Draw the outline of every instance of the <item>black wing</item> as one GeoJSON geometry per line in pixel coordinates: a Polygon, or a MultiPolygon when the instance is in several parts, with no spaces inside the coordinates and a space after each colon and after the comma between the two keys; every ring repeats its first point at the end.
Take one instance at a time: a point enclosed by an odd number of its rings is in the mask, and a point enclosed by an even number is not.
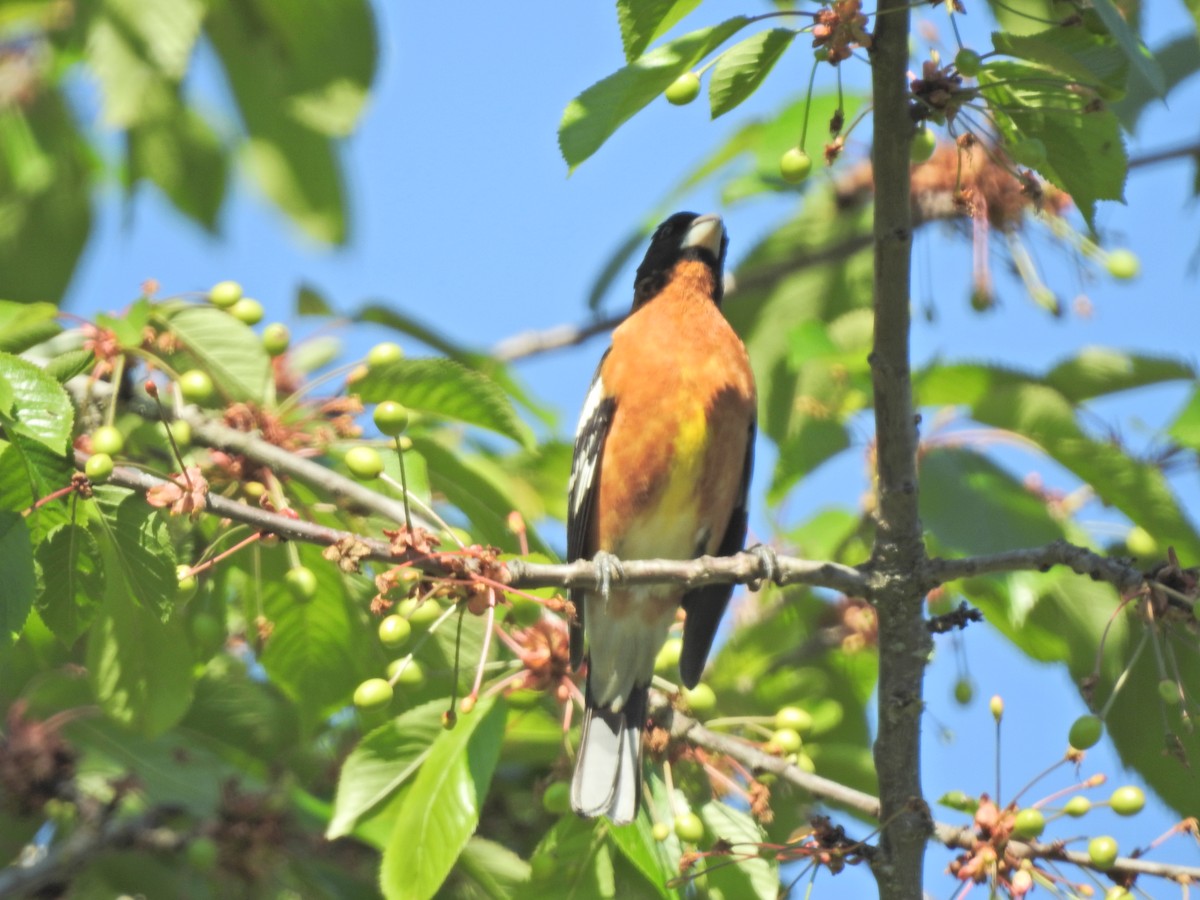
{"type": "MultiPolygon", "coordinates": [[[[723,613],[733,592],[733,584],[715,584],[696,589],[685,594],[681,602],[687,614],[685,622],[680,664],[681,680],[685,687],[692,688],[698,683],[723,613]]],[[[747,531],[749,486],[753,465],[756,424],[751,421],[738,499],[726,530],[717,551],[718,556],[733,555],[743,549],[747,531]]]]}
{"type": "MultiPolygon", "coordinates": [[[[587,545],[594,502],[598,492],[600,466],[604,447],[615,408],[615,399],[607,395],[600,374],[604,359],[602,358],[586,398],[576,434],[569,488],[567,530],[567,561],[593,557],[594,549],[587,545]]],[[[577,614],[570,624],[570,656],[572,668],[578,669],[583,657],[583,631],[585,611],[584,597],[586,592],[579,589],[571,589],[570,598],[577,614]]]]}

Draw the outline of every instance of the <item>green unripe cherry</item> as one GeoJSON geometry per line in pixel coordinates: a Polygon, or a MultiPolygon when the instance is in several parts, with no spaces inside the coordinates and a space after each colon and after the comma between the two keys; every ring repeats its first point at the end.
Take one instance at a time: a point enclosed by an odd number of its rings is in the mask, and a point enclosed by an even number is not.
{"type": "Polygon", "coordinates": [[[1102,720],[1094,715],[1085,715],[1079,717],[1071,726],[1068,737],[1070,746],[1078,750],[1086,750],[1096,745],[1102,737],[1104,728],[1102,720]]]}
{"type": "Polygon", "coordinates": [[[930,128],[924,127],[916,132],[910,145],[910,161],[916,164],[925,162],[932,156],[937,144],[936,136],[930,128]]]}
{"type": "Polygon", "coordinates": [[[379,639],[384,646],[390,649],[398,648],[407,642],[412,632],[412,627],[409,621],[400,615],[393,614],[386,617],[380,622],[378,630],[379,639]]]}
{"type": "Polygon", "coordinates": [[[252,298],[241,298],[229,310],[230,314],[247,325],[255,325],[263,319],[265,313],[262,304],[252,298]]]}
{"type": "Polygon", "coordinates": [[[88,479],[95,484],[105,483],[111,476],[114,466],[111,457],[105,453],[95,453],[86,461],[84,470],[88,479]]]}
{"type": "Polygon", "coordinates": [[[981,56],[976,52],[967,48],[960,49],[954,59],[954,64],[959,74],[968,77],[974,77],[978,74],[982,67],[983,63],[981,56]]]}
{"type": "Polygon", "coordinates": [[[1132,816],[1141,811],[1145,805],[1145,794],[1140,788],[1131,785],[1121,787],[1114,790],[1110,798],[1109,804],[1113,811],[1122,816],[1132,816]]]}
{"type": "Polygon", "coordinates": [[[388,667],[388,680],[394,680],[396,684],[408,687],[418,687],[424,683],[426,679],[425,671],[419,662],[414,659],[409,660],[406,666],[404,664],[407,657],[392,661],[388,667]],[[403,664],[403,670],[400,669],[403,664]]]}
{"type": "Polygon", "coordinates": [[[654,671],[668,677],[673,673],[678,671],[678,666],[682,651],[682,640],[678,638],[670,638],[664,644],[655,657],[654,671]]]}
{"type": "Polygon", "coordinates": [[[802,735],[810,731],[813,725],[812,715],[804,709],[793,706],[787,706],[778,710],[774,720],[774,726],[776,730],[790,729],[802,735]]]}
{"type": "Polygon", "coordinates": [[[1117,859],[1119,850],[1117,842],[1111,836],[1099,836],[1092,839],[1088,845],[1088,853],[1092,863],[1099,869],[1110,869],[1117,859]]]}
{"type": "Polygon", "coordinates": [[[401,360],[404,356],[402,348],[394,342],[382,342],[373,346],[366,356],[368,368],[376,368],[401,360]]]}
{"type": "Polygon", "coordinates": [[[364,681],[354,690],[353,701],[355,706],[364,711],[370,711],[383,709],[391,703],[393,696],[393,689],[386,679],[379,678],[372,678],[364,681]]]}
{"type": "Polygon", "coordinates": [[[107,425],[98,428],[91,434],[91,441],[92,451],[97,454],[117,455],[122,452],[124,445],[124,436],[115,426],[107,425]]]}
{"type": "Polygon", "coordinates": [[[566,814],[570,809],[570,787],[565,781],[556,781],[547,786],[542,797],[542,804],[546,812],[556,815],[566,814]]]}
{"type": "Polygon", "coordinates": [[[676,815],[674,822],[674,830],[676,835],[680,840],[690,843],[694,843],[703,839],[705,831],[703,821],[693,811],[676,815]]]}
{"type": "Polygon", "coordinates": [[[346,452],[344,459],[345,463],[352,475],[361,480],[370,480],[376,478],[383,472],[384,466],[381,456],[375,449],[365,446],[357,446],[346,452]]]}
{"type": "Polygon", "coordinates": [[[670,836],[672,831],[671,826],[663,822],[656,822],[652,829],[652,835],[655,841],[660,842],[666,841],[670,836]]]}
{"type": "Polygon", "coordinates": [[[1062,810],[1069,816],[1076,818],[1080,817],[1086,814],[1090,811],[1092,805],[1090,799],[1081,795],[1071,797],[1062,810]]]}
{"type": "Polygon", "coordinates": [[[375,423],[380,432],[389,437],[395,437],[400,435],[407,429],[410,418],[407,408],[395,401],[384,401],[376,406],[373,417],[375,423]]]}
{"type": "Polygon", "coordinates": [[[700,94],[701,84],[699,76],[694,72],[689,71],[681,75],[667,87],[664,93],[667,100],[674,105],[685,105],[691,103],[700,94]]]}
{"type": "Polygon", "coordinates": [[[791,183],[800,183],[809,177],[813,167],[812,161],[808,154],[798,145],[787,150],[780,158],[780,174],[784,181],[791,183]]]}
{"type": "Polygon", "coordinates": [[[1110,275],[1117,280],[1130,280],[1136,278],[1140,271],[1140,262],[1136,254],[1127,249],[1118,249],[1108,252],[1106,260],[1106,267],[1110,275]]]}
{"type": "Polygon", "coordinates": [[[208,295],[209,302],[222,309],[228,309],[234,306],[243,296],[243,288],[237,281],[226,280],[218,283],[211,288],[208,295]]]}
{"type": "Polygon", "coordinates": [[[1019,839],[1028,840],[1037,838],[1044,830],[1046,824],[1044,815],[1040,810],[1032,808],[1018,810],[1014,818],[1012,833],[1019,839]]]}
{"type": "Polygon", "coordinates": [[[312,570],[304,566],[298,566],[288,570],[284,577],[285,584],[295,598],[300,601],[307,601],[315,598],[318,588],[317,578],[312,570]]]}
{"type": "Polygon", "coordinates": [[[184,399],[189,402],[201,405],[210,400],[214,396],[215,387],[209,375],[200,369],[192,369],[181,374],[179,378],[179,387],[184,399]]]}
{"type": "Polygon", "coordinates": [[[682,695],[688,709],[697,716],[706,716],[715,711],[717,700],[714,692],[708,685],[701,683],[694,688],[682,690],[682,695]]]}
{"type": "Polygon", "coordinates": [[[290,332],[285,324],[278,322],[273,322],[264,327],[261,339],[263,347],[270,356],[274,357],[284,354],[290,345],[290,332]]]}
{"type": "Polygon", "coordinates": [[[191,573],[191,567],[185,564],[181,564],[176,567],[177,583],[177,591],[176,595],[178,600],[183,601],[189,600],[195,594],[198,587],[198,581],[195,575],[191,573]]]}

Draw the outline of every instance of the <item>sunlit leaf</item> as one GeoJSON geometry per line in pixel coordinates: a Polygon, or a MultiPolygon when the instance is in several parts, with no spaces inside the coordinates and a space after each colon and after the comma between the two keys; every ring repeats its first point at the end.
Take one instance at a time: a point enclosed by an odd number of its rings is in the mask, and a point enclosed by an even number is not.
{"type": "Polygon", "coordinates": [[[993,62],[979,73],[980,88],[1004,137],[1012,143],[1033,138],[1041,139],[1046,149],[1046,161],[1037,168],[1050,182],[1069,193],[1090,226],[1093,222],[1097,200],[1123,200],[1127,161],[1119,124],[1114,113],[1102,104],[1094,103],[1069,88],[1067,82],[1056,83],[1046,69],[1010,62],[993,62]]]}
{"type": "Polygon", "coordinates": [[[148,505],[140,494],[104,485],[95,489],[95,508],[101,513],[91,531],[102,551],[106,576],[106,591],[111,591],[113,584],[120,584],[125,598],[165,621],[174,613],[178,582],[176,571],[175,541],[164,513],[148,505]]]}
{"type": "Polygon", "coordinates": [[[794,29],[776,28],[763,31],[743,40],[721,54],[711,72],[709,84],[709,94],[712,117],[716,118],[730,111],[750,96],[759,86],[797,35],[794,29]]]}
{"type": "Polygon", "coordinates": [[[10,429],[10,436],[21,435],[39,443],[49,450],[60,455],[66,452],[74,421],[74,409],[66,393],[58,382],[39,367],[25,360],[7,353],[0,352],[0,375],[7,383],[12,395],[11,416],[5,424],[6,429],[10,429]]]}
{"type": "Polygon", "coordinates": [[[56,529],[38,546],[36,556],[41,576],[41,590],[37,600],[37,608],[43,622],[68,647],[83,634],[94,619],[104,593],[103,561],[96,541],[87,529],[77,525],[69,524],[56,529]]]}
{"type": "Polygon", "coordinates": [[[947,447],[931,449],[922,456],[920,472],[922,485],[920,504],[921,521],[936,537],[941,547],[966,555],[995,553],[1016,548],[1042,545],[1063,537],[1062,530],[1051,517],[1044,502],[1026,489],[1022,483],[988,459],[970,450],[947,447]]]}
{"type": "Polygon", "coordinates": [[[626,59],[629,63],[641,55],[651,43],[663,35],[699,5],[699,0],[617,0],[617,13],[626,59]]]}
{"type": "Polygon", "coordinates": [[[190,704],[192,692],[192,653],[180,618],[176,617],[164,623],[153,610],[133,600],[127,580],[129,573],[107,546],[101,545],[105,558],[106,584],[104,603],[89,632],[86,658],[89,678],[99,705],[111,719],[147,736],[159,735],[181,719],[190,704]]]}
{"type": "Polygon", "coordinates": [[[394,400],[411,409],[487,429],[509,437],[527,447],[533,444],[533,436],[527,425],[520,419],[503,389],[481,373],[447,359],[426,358],[401,360],[371,369],[356,385],[356,390],[365,402],[372,403],[394,400]]]}
{"type": "Polygon", "coordinates": [[[58,309],[53,303],[17,303],[12,301],[0,300],[0,352],[18,354],[58,334],[62,330],[57,321],[58,309]]]}
{"type": "MultiPolygon", "coordinates": [[[[757,857],[739,861],[736,866],[710,866],[706,871],[705,878],[708,895],[716,900],[740,900],[753,897],[762,900],[776,900],[779,888],[778,864],[772,858],[757,857]]],[[[738,848],[764,843],[766,836],[762,829],[748,813],[733,808],[718,800],[713,800],[703,805],[698,811],[709,833],[717,840],[724,840],[738,848]]]]}
{"type": "Polygon", "coordinates": [[[270,360],[259,339],[252,329],[222,310],[212,306],[181,306],[169,315],[168,324],[171,330],[196,357],[212,378],[218,390],[233,399],[263,402],[270,380],[270,360]]]}
{"type": "Polygon", "coordinates": [[[342,765],[334,806],[334,813],[326,831],[326,838],[333,839],[351,832],[358,820],[389,799],[397,789],[415,774],[431,752],[433,743],[442,732],[441,718],[448,702],[443,699],[428,702],[407,711],[364,736],[342,765]]]}
{"type": "Polygon", "coordinates": [[[470,715],[461,715],[455,728],[442,732],[430,746],[429,758],[416,777],[397,816],[392,836],[384,852],[380,880],[385,896],[391,900],[426,900],[437,891],[475,830],[498,758],[505,722],[504,703],[485,698],[470,715]]]}
{"type": "Polygon", "coordinates": [[[559,124],[559,146],[565,160],[572,170],[593,154],[626,121],[660,94],[681,74],[750,22],[750,18],[738,16],[717,25],[697,30],[659,47],[590,87],[569,103],[559,124]]]}

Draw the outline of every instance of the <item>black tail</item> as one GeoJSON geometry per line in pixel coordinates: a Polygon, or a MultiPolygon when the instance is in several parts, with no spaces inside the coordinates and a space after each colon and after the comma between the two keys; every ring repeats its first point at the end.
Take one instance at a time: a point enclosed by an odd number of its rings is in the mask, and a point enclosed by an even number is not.
{"type": "Polygon", "coordinates": [[[587,692],[582,734],[571,790],[571,803],[575,812],[587,819],[605,815],[615,824],[624,824],[633,820],[637,813],[641,789],[641,739],[646,713],[648,690],[644,685],[634,688],[619,711],[594,705],[589,684],[587,692]]]}

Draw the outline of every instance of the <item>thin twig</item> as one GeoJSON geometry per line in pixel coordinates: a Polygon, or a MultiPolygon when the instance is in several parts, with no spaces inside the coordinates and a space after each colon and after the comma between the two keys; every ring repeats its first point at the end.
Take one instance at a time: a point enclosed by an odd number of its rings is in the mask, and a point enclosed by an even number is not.
{"type": "MultiPolygon", "coordinates": [[[[769,772],[821,799],[872,818],[879,817],[879,799],[874,796],[804,770],[780,757],[765,752],[758,746],[738,737],[713,731],[697,721],[671,708],[665,696],[655,691],[652,700],[652,713],[670,733],[673,739],[685,740],[705,749],[728,756],[755,772],[769,772]]],[[[1122,857],[1107,871],[1111,874],[1142,874],[1180,881],[1184,879],[1200,880],[1200,867],[1150,861],[1143,858],[1122,857]]],[[[1007,852],[1018,858],[1061,860],[1092,870],[1097,870],[1086,852],[1068,851],[1054,844],[1013,841],[1007,843],[1007,852]]],[[[933,822],[933,837],[948,848],[971,850],[977,846],[978,839],[972,827],[933,822]]]]}

